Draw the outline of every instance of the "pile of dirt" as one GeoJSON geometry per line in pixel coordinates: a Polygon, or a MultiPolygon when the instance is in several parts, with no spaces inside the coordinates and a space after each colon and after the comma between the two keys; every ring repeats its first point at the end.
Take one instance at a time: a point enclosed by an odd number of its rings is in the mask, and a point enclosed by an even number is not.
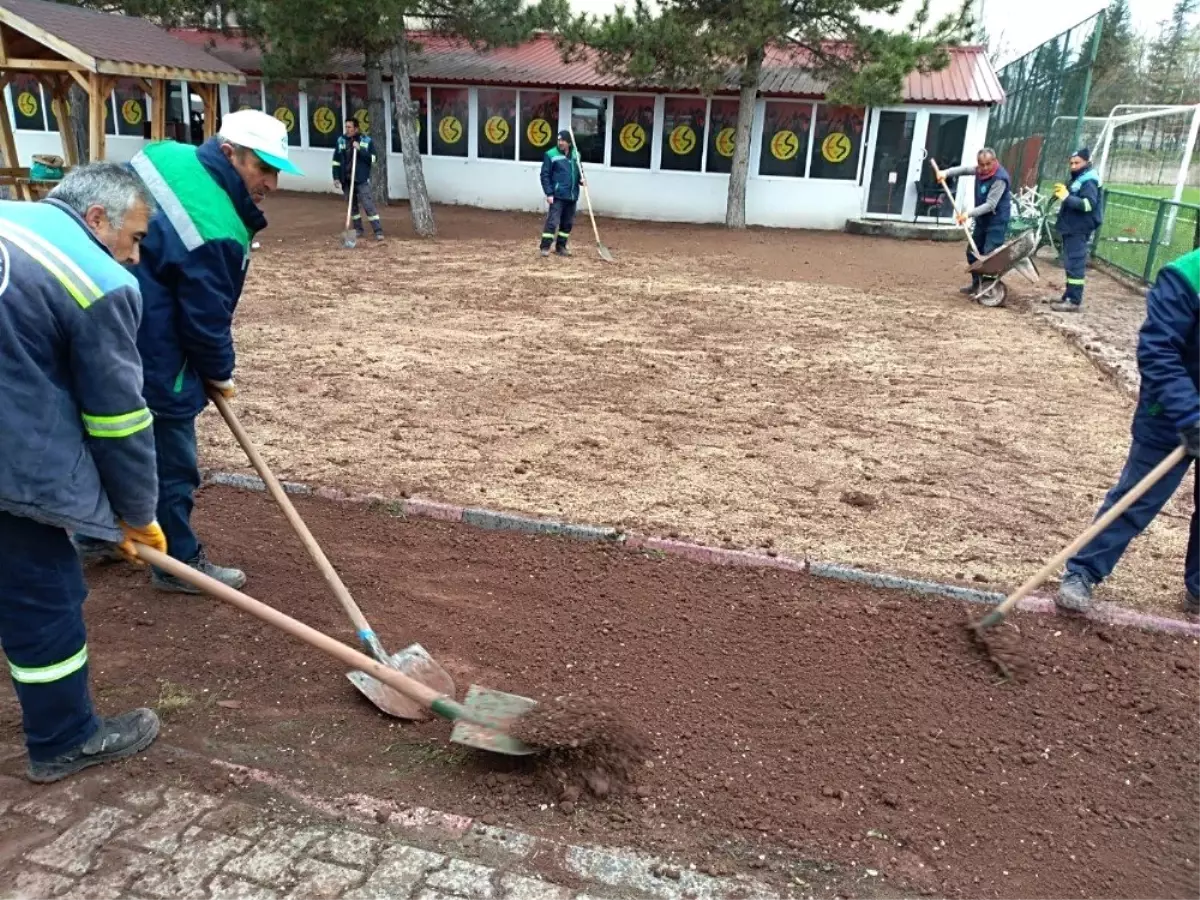
{"type": "MultiPolygon", "coordinates": [[[[215,600],[156,594],[128,565],[90,570],[89,646],[99,708],[103,713],[148,703],[168,711],[161,742],[297,777],[331,795],[365,793],[481,817],[575,843],[608,843],[671,852],[723,868],[760,864],[783,880],[804,860],[830,860],[856,872],[878,871],[886,892],[982,897],[1196,897],[1200,838],[1200,679],[1196,641],[1048,616],[1012,616],[1031,674],[1017,682],[1001,680],[965,630],[959,605],[778,571],[716,567],[604,545],[481,530],[297,497],[296,504],[389,649],[417,640],[454,675],[461,695],[473,683],[538,699],[546,708],[524,725],[526,737],[558,745],[545,761],[496,760],[449,742],[447,722],[402,723],[382,715],[353,689],[339,664],[215,600]],[[615,755],[618,778],[587,785],[596,739],[626,733],[619,717],[648,748],[615,755]]],[[[350,644],[353,630],[268,496],[211,488],[200,494],[195,521],[213,560],[247,568],[249,593],[350,644]]],[[[0,699],[1,740],[16,740],[11,694],[0,699]]],[[[174,773],[153,750],[137,763],[153,779],[174,773]]]]}

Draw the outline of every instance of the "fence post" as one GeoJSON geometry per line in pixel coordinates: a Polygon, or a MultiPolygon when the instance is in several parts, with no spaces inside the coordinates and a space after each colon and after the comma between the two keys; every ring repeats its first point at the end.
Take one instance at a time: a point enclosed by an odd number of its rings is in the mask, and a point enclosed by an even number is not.
{"type": "Polygon", "coordinates": [[[1147,283],[1151,283],[1151,274],[1153,270],[1153,264],[1157,257],[1158,247],[1162,229],[1165,209],[1168,201],[1160,201],[1148,251],[1143,276],[1143,280],[1147,283]]]}

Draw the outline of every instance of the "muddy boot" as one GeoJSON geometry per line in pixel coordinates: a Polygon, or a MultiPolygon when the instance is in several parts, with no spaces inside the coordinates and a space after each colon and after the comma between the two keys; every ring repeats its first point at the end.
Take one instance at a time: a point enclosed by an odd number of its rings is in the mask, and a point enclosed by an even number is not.
{"type": "Polygon", "coordinates": [[[981,283],[980,278],[973,278],[970,286],[966,286],[959,289],[959,293],[965,296],[972,296],[980,291],[981,283]]]}
{"type": "Polygon", "coordinates": [[[1083,575],[1069,571],[1062,580],[1059,591],[1055,598],[1055,605],[1060,610],[1073,613],[1084,613],[1092,607],[1092,586],[1083,575]]]}
{"type": "Polygon", "coordinates": [[[550,248],[540,248],[539,253],[540,257],[544,258],[548,258],[550,254],[550,248]]]}
{"type": "Polygon", "coordinates": [[[1081,307],[1081,303],[1077,303],[1067,300],[1064,300],[1051,304],[1050,309],[1056,312],[1070,313],[1079,312],[1081,307]]]}
{"type": "Polygon", "coordinates": [[[97,539],[81,535],[71,535],[71,541],[81,562],[85,565],[94,562],[117,562],[125,560],[115,544],[97,539]]]}
{"type": "Polygon", "coordinates": [[[571,250],[566,246],[560,246],[555,251],[556,255],[563,257],[570,257],[572,254],[571,250]]]}
{"type": "Polygon", "coordinates": [[[144,750],[154,741],[159,732],[159,719],[151,709],[142,708],[111,718],[102,718],[97,731],[81,746],[52,760],[39,762],[30,761],[26,776],[35,783],[47,783],[60,780],[91,766],[126,758],[144,750]]]}
{"type": "MultiPolygon", "coordinates": [[[[238,569],[219,566],[211,563],[202,549],[196,558],[187,562],[188,566],[234,589],[239,589],[246,584],[246,574],[238,569]]],[[[204,592],[166,573],[152,569],[151,585],[159,591],[197,595],[204,592]]]]}

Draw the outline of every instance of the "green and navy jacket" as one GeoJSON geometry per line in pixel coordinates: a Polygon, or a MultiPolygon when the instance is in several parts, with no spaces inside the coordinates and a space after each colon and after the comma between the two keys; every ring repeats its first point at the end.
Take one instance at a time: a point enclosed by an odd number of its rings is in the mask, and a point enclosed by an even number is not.
{"type": "Polygon", "coordinates": [[[1167,451],[1179,445],[1179,432],[1200,420],[1200,248],[1183,256],[1161,270],[1147,295],[1146,317],[1139,333],[1137,356],[1141,381],[1132,430],[1135,441],[1167,451]]]}
{"type": "Polygon", "coordinates": [[[581,178],[581,169],[578,161],[563,154],[555,147],[546,152],[541,168],[540,179],[544,196],[551,197],[559,200],[578,201],[581,178]]]}
{"type": "Polygon", "coordinates": [[[145,314],[137,337],[145,371],[145,396],[156,417],[182,420],[198,415],[208,402],[204,382],[230,380],[236,364],[231,322],[248,272],[251,238],[268,223],[214,137],[199,147],[168,141],[150,144],[131,163],[159,204],[141,248],[141,258],[134,271],[142,293],[145,314]]]}
{"type": "Polygon", "coordinates": [[[0,203],[0,511],[111,542],[121,539],[118,518],[142,527],[155,519],[157,484],[152,416],[142,396],[143,378],[136,342],[142,307],[136,280],[93,235],[76,212],[54,200],[0,203]]]}
{"type": "Polygon", "coordinates": [[[1057,229],[1062,236],[1089,235],[1102,224],[1102,204],[1099,178],[1090,164],[1075,175],[1068,188],[1069,194],[1062,202],[1057,221],[1057,229]]]}
{"type": "Polygon", "coordinates": [[[368,135],[360,134],[358,138],[357,163],[356,167],[352,166],[353,160],[351,153],[351,140],[344,135],[339,137],[334,152],[332,164],[333,179],[345,187],[349,185],[351,174],[353,168],[356,185],[363,185],[370,180],[373,165],[376,160],[376,152],[374,143],[368,135]]]}

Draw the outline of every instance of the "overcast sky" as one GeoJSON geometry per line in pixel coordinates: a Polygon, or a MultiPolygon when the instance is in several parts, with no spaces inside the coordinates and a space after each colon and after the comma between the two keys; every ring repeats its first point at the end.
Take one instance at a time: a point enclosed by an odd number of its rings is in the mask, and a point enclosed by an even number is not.
{"type": "MultiPolygon", "coordinates": [[[[1019,56],[1105,7],[1108,0],[1080,0],[1076,2],[1056,4],[1050,0],[982,0],[984,7],[983,18],[989,33],[1003,44],[1002,64],[1019,56]]],[[[1134,0],[1130,4],[1135,29],[1141,32],[1157,32],[1157,22],[1170,18],[1174,0],[1134,0]]],[[[571,0],[572,8],[598,15],[609,11],[616,5],[614,0],[571,0]]],[[[885,18],[880,23],[903,28],[920,4],[920,0],[905,0],[902,15],[889,24],[885,18]]],[[[933,18],[955,11],[962,0],[932,0],[933,18]]]]}

